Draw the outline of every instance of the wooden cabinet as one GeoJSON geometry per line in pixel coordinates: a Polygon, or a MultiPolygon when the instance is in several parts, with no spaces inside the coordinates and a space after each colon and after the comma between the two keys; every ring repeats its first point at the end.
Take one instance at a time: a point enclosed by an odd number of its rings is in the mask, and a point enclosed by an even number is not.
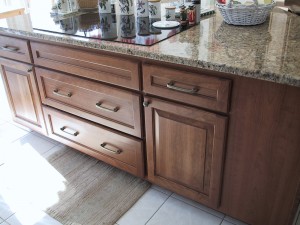
{"type": "Polygon", "coordinates": [[[230,100],[229,100],[231,85],[231,80],[222,78],[205,75],[206,74],[185,71],[167,67],[164,67],[152,64],[143,64],[143,82],[145,92],[174,100],[199,107],[222,112],[228,112],[230,100]]]}
{"type": "Polygon", "coordinates": [[[36,74],[42,101],[45,104],[98,123],[138,137],[142,137],[141,126],[141,115],[140,108],[141,106],[140,95],[138,94],[105,85],[73,76],[40,68],[36,68],[36,74]]]}
{"type": "Polygon", "coordinates": [[[14,121],[26,126],[34,130],[42,133],[46,133],[41,106],[41,104],[38,92],[35,78],[34,71],[31,65],[29,65],[2,58],[0,58],[0,62],[2,73],[2,77],[11,109],[14,121]]]}
{"type": "Polygon", "coordinates": [[[2,36],[0,36],[0,56],[24,62],[31,63],[32,61],[31,53],[29,45],[29,41],[10,37],[2,36]]]}
{"type": "Polygon", "coordinates": [[[66,144],[94,157],[133,174],[142,177],[144,176],[144,168],[143,145],[142,141],[140,140],[103,127],[71,115],[47,107],[43,107],[45,115],[45,118],[48,129],[49,136],[54,139],[66,144]]]}
{"type": "Polygon", "coordinates": [[[144,103],[145,110],[146,137],[148,172],[148,179],[152,182],[178,193],[210,206],[217,207],[219,202],[221,187],[222,167],[223,163],[225,134],[227,121],[226,117],[193,108],[166,102],[152,98],[147,98],[144,103]]]}
{"type": "Polygon", "coordinates": [[[140,66],[138,60],[126,59],[125,57],[111,56],[100,53],[96,53],[69,48],[39,43],[31,42],[34,64],[70,73],[91,79],[137,90],[140,90],[140,80],[139,76],[140,66]]]}

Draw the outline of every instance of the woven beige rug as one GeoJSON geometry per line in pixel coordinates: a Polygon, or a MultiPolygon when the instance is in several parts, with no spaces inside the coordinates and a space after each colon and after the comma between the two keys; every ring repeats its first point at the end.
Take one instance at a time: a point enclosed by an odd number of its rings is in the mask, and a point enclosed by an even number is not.
{"type": "Polygon", "coordinates": [[[65,225],[113,225],[143,194],[151,185],[147,182],[95,159],[70,148],[65,148],[51,155],[47,160],[66,180],[65,185],[65,190],[59,193],[59,202],[53,205],[45,211],[60,222],[65,225]]]}

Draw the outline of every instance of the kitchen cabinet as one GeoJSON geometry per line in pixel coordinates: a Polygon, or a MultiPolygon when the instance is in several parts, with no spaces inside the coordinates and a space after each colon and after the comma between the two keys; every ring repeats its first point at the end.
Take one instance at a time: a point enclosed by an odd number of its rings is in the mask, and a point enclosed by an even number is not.
{"type": "Polygon", "coordinates": [[[33,67],[30,65],[3,58],[0,58],[0,61],[2,77],[6,91],[13,118],[14,121],[28,127],[33,130],[46,134],[45,126],[42,112],[40,98],[39,96],[33,67]]]}
{"type": "Polygon", "coordinates": [[[15,121],[45,134],[43,112],[48,130],[48,136],[103,161],[156,184],[252,225],[290,225],[300,201],[300,154],[299,150],[300,116],[300,88],[212,70],[207,70],[106,51],[70,46],[42,40],[25,40],[0,36],[0,56],[11,59],[0,58],[3,79],[15,121]]]}
{"type": "Polygon", "coordinates": [[[146,137],[148,172],[148,179],[152,182],[165,187],[171,190],[185,195],[207,205],[211,206],[218,207],[221,188],[221,183],[224,152],[224,145],[226,130],[227,118],[214,113],[210,113],[205,111],[172,103],[165,102],[154,98],[146,98],[144,102],[145,110],[146,137]]]}

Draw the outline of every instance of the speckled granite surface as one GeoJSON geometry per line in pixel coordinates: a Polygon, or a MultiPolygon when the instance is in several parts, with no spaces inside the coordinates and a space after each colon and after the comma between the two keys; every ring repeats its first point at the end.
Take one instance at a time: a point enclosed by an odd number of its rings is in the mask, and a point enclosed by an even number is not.
{"type": "Polygon", "coordinates": [[[30,37],[78,46],[137,56],[152,59],[216,71],[230,73],[242,76],[265,80],[300,87],[300,17],[284,11],[280,9],[275,8],[271,14],[270,19],[262,25],[255,26],[239,27],[228,25],[223,22],[222,18],[218,13],[214,16],[203,18],[200,24],[190,29],[152,46],[148,47],[104,41],[58,34],[43,32],[32,29],[32,25],[37,19],[41,22],[49,17],[49,13],[30,14],[9,18],[6,20],[0,20],[0,32],[7,34],[16,34],[23,38],[30,37]]]}

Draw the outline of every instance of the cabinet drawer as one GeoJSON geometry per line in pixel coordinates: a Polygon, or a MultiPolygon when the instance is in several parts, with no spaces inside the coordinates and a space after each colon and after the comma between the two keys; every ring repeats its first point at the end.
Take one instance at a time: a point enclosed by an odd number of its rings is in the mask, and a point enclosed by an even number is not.
{"type": "Polygon", "coordinates": [[[143,152],[143,148],[142,141],[113,131],[76,117],[45,106],[43,108],[48,131],[50,137],[92,156],[114,166],[138,176],[143,177],[144,175],[143,152]]]}
{"type": "Polygon", "coordinates": [[[70,73],[89,78],[137,90],[140,90],[139,73],[139,63],[132,60],[124,59],[120,57],[116,57],[88,52],[69,48],[61,47],[38,43],[31,43],[33,55],[33,57],[35,64],[70,73]]]}
{"type": "Polygon", "coordinates": [[[32,62],[30,54],[29,41],[13,38],[4,36],[0,36],[0,56],[6,57],[25,62],[30,63],[32,62]]]}
{"type": "Polygon", "coordinates": [[[43,103],[68,112],[84,118],[101,124],[121,131],[141,138],[140,103],[140,96],[129,91],[122,90],[73,76],[38,68],[36,69],[37,78],[42,101],[43,103]]]}
{"type": "Polygon", "coordinates": [[[147,93],[157,95],[175,100],[197,106],[217,111],[226,112],[228,111],[228,103],[231,84],[230,80],[194,73],[163,67],[155,65],[145,64],[143,65],[144,87],[144,91],[147,93]]]}

